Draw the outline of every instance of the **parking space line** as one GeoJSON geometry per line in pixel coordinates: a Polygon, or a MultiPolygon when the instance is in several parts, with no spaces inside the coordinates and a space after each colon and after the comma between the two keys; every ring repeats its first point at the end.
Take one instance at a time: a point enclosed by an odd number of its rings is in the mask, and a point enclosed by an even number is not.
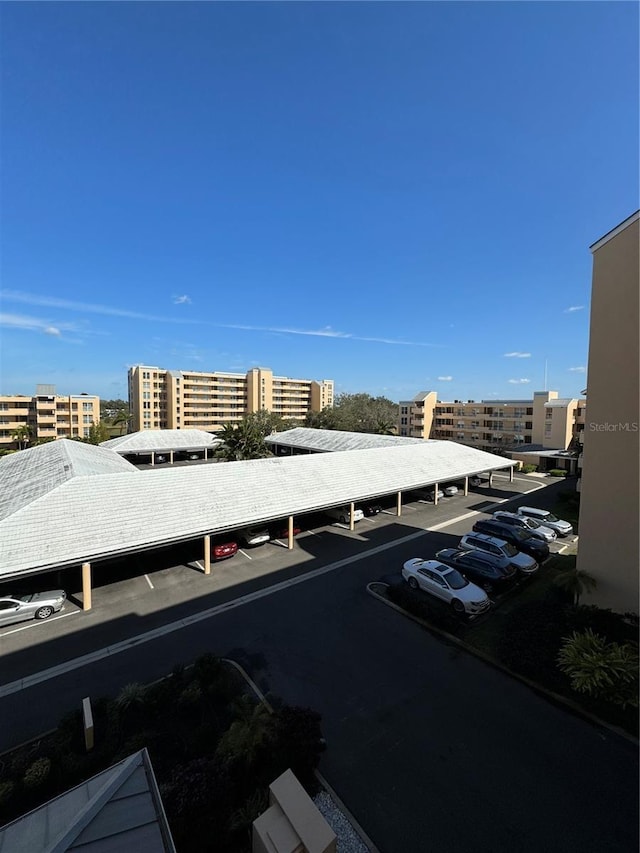
{"type": "Polygon", "coordinates": [[[242,554],[248,559],[251,561],[253,558],[242,549],[238,549],[238,552],[242,554]]]}
{"type": "Polygon", "coordinates": [[[197,566],[204,574],[204,566],[201,561],[194,561],[193,565],[197,566]]]}
{"type": "Polygon", "coordinates": [[[151,589],[154,589],[154,586],[151,581],[147,573],[144,576],[148,584],[151,589]]]}
{"type": "Polygon", "coordinates": [[[49,619],[47,620],[34,620],[28,624],[11,630],[0,634],[0,638],[6,637],[10,635],[32,628],[40,626],[46,623],[50,624],[53,622],[72,615],[76,615],[81,611],[71,611],[49,619]]]}
{"type": "Polygon", "coordinates": [[[374,524],[376,523],[374,519],[371,519],[366,517],[361,520],[374,524]]]}

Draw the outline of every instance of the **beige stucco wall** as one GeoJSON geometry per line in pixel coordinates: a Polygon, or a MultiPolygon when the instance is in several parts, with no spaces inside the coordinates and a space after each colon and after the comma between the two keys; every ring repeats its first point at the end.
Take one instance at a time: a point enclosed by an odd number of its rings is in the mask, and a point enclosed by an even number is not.
{"type": "Polygon", "coordinates": [[[639,349],[639,243],[640,237],[639,224],[637,219],[602,246],[594,249],[588,369],[587,406],[581,486],[580,532],[578,568],[588,572],[598,580],[598,589],[585,600],[621,612],[638,611],[639,535],[639,349]]]}

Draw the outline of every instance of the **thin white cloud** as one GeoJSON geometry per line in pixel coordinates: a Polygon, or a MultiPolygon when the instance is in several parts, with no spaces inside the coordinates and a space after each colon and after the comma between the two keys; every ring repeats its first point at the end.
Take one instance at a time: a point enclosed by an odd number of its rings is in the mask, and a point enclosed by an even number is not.
{"type": "Polygon", "coordinates": [[[531,380],[527,378],[521,378],[517,379],[510,379],[507,381],[511,384],[526,384],[530,383],[531,380]]]}
{"type": "Polygon", "coordinates": [[[28,331],[34,331],[39,332],[56,337],[61,337],[63,331],[78,331],[73,324],[59,324],[53,325],[50,320],[29,316],[4,313],[0,313],[0,326],[7,328],[13,328],[28,331]]]}
{"type": "Polygon", "coordinates": [[[565,309],[564,313],[571,313],[583,310],[586,307],[583,305],[579,305],[577,306],[571,306],[566,309],[565,309]]]}
{"type": "Polygon", "coordinates": [[[584,366],[575,366],[577,367],[572,367],[568,368],[568,372],[585,373],[586,371],[586,367],[584,366]]]}
{"type": "Polygon", "coordinates": [[[191,304],[192,300],[188,295],[184,294],[179,296],[174,297],[173,302],[176,305],[187,304],[191,304]]]}
{"type": "Polygon", "coordinates": [[[513,351],[515,352],[504,353],[504,357],[511,358],[530,358],[532,353],[526,352],[513,351]]]}
{"type": "Polygon", "coordinates": [[[453,380],[453,377],[449,375],[450,376],[439,376],[437,377],[438,381],[448,382],[453,380]]]}
{"type": "Polygon", "coordinates": [[[329,326],[316,330],[309,330],[283,326],[257,326],[246,324],[220,324],[196,319],[173,317],[165,317],[98,304],[77,302],[55,297],[35,295],[19,291],[5,290],[0,292],[0,296],[5,300],[44,307],[56,308],[70,311],[154,322],[196,325],[202,325],[210,327],[285,334],[300,336],[320,337],[387,344],[392,345],[426,347],[441,347],[445,345],[425,342],[410,341],[385,337],[363,336],[334,330],[329,326]]]}

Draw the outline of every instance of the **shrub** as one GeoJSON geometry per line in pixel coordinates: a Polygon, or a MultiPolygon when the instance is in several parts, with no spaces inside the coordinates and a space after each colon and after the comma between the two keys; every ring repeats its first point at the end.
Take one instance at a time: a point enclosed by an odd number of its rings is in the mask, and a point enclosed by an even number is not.
{"type": "Polygon", "coordinates": [[[193,675],[203,687],[207,687],[215,683],[225,672],[224,666],[216,656],[210,653],[206,653],[195,660],[193,668],[193,675]]]}
{"type": "Polygon", "coordinates": [[[548,683],[550,676],[557,672],[556,659],[562,637],[567,632],[566,608],[554,595],[546,598],[526,604],[505,616],[503,633],[498,643],[498,657],[510,669],[534,680],[538,680],[542,683],[548,683]]]}
{"type": "Polygon", "coordinates": [[[48,779],[51,768],[51,761],[47,758],[40,758],[31,764],[24,776],[23,781],[25,788],[32,789],[40,786],[48,779]]]}
{"type": "Polygon", "coordinates": [[[11,780],[0,783],[0,807],[6,804],[10,800],[13,795],[15,786],[13,781],[9,781],[11,780]]]}
{"type": "Polygon", "coordinates": [[[626,708],[627,706],[638,707],[638,670],[639,660],[637,648],[629,644],[607,643],[606,639],[588,628],[581,633],[575,631],[568,637],[563,638],[563,642],[557,658],[559,669],[569,676],[572,689],[626,708]]]}
{"type": "Polygon", "coordinates": [[[554,477],[558,477],[558,478],[567,476],[567,471],[563,469],[552,469],[547,472],[548,476],[554,477]]]}
{"type": "Polygon", "coordinates": [[[590,628],[595,632],[611,642],[623,643],[628,642],[637,643],[638,638],[637,623],[635,626],[629,623],[622,614],[614,612],[610,609],[602,609],[594,605],[581,605],[569,611],[568,618],[568,628],[572,631],[581,632],[590,628]]]}
{"type": "Polygon", "coordinates": [[[524,464],[521,469],[522,472],[526,474],[536,472],[537,470],[537,466],[533,464],[524,464]]]}

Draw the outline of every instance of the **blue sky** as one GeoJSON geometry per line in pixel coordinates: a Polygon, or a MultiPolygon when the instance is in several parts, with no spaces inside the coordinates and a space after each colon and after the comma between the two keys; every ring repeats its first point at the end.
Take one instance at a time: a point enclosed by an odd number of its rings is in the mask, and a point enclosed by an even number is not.
{"type": "Polygon", "coordinates": [[[244,371],[258,364],[284,376],[335,379],[337,390],[406,399],[423,390],[437,390],[440,398],[527,397],[543,387],[546,359],[549,387],[574,396],[586,386],[591,260],[588,246],[638,208],[638,5],[634,3],[423,3],[4,3],[2,9],[2,320],[0,393],[33,393],[37,382],[55,383],[59,392],[126,396],[126,367],[137,362],[184,370],[244,371]]]}

